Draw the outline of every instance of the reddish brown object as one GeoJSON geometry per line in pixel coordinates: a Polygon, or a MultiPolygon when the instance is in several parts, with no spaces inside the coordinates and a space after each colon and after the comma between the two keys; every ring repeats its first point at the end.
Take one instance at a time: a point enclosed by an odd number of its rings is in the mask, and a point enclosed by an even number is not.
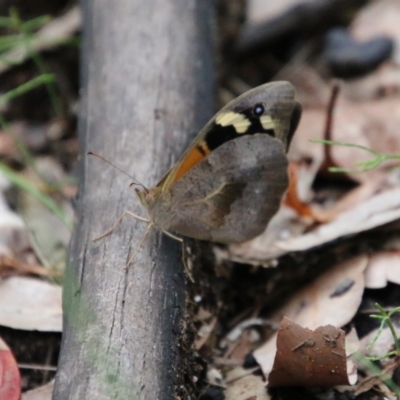
{"type": "Polygon", "coordinates": [[[2,340],[0,338],[0,400],[19,400],[21,395],[21,380],[19,370],[16,362],[12,353],[2,340]]]}
{"type": "Polygon", "coordinates": [[[349,382],[346,365],[345,342],[345,332],[330,325],[317,328],[315,331],[304,328],[284,317],[279,330],[277,340],[277,352],[275,358],[273,369],[269,377],[268,387],[287,386],[323,386],[348,385],[349,382]]]}
{"type": "Polygon", "coordinates": [[[290,207],[296,211],[300,216],[305,217],[314,217],[314,215],[308,204],[304,202],[298,197],[297,190],[298,177],[299,163],[291,162],[288,167],[289,181],[289,186],[287,190],[283,201],[286,206],[290,207]]]}

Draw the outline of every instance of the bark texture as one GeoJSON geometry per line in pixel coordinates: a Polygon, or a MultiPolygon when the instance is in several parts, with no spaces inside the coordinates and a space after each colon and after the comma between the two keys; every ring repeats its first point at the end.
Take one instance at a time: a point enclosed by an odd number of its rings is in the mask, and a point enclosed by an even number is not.
{"type": "Polygon", "coordinates": [[[148,186],[153,186],[170,167],[214,110],[213,93],[213,0],[87,0],[82,3],[84,17],[82,56],[82,108],[80,122],[80,136],[82,148],[80,193],[77,203],[77,221],[71,244],[64,291],[64,335],[53,399],[137,399],[160,400],[173,398],[175,385],[180,384],[178,343],[182,328],[182,318],[185,307],[185,281],[179,243],[152,230],[130,268],[126,269],[127,261],[137,248],[146,229],[146,224],[129,217],[109,236],[94,243],[92,239],[112,226],[125,209],[146,216],[129,184],[130,179],[100,160],[83,156],[87,150],[100,153],[148,186]]]}

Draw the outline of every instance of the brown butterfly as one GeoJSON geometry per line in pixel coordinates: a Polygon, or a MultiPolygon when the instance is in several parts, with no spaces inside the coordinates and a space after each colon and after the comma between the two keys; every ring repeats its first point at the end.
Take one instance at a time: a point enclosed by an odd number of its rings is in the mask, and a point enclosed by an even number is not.
{"type": "MultiPolygon", "coordinates": [[[[287,150],[301,115],[301,106],[295,99],[295,90],[290,83],[282,81],[265,84],[250,90],[228,104],[215,115],[200,132],[181,158],[154,188],[135,189],[141,202],[148,209],[149,221],[128,211],[124,213],[149,223],[149,229],[154,226],[168,235],[181,240],[170,232],[193,238],[227,244],[246,241],[262,233],[268,223],[279,207],[281,199],[288,185],[287,160],[287,150]]],[[[116,225],[100,237],[109,233],[122,220],[122,215],[116,225]]]]}

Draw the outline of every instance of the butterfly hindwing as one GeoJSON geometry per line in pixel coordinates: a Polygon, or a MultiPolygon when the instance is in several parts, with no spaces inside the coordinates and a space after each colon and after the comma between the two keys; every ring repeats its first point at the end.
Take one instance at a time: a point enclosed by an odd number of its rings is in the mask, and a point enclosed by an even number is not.
{"type": "Polygon", "coordinates": [[[153,219],[157,225],[190,237],[224,243],[241,242],[262,232],[270,219],[277,210],[282,196],[287,186],[287,161],[283,143],[279,140],[263,134],[256,134],[249,136],[244,136],[225,143],[216,149],[205,159],[190,170],[180,179],[172,185],[164,203],[161,200],[153,210],[153,219]]]}

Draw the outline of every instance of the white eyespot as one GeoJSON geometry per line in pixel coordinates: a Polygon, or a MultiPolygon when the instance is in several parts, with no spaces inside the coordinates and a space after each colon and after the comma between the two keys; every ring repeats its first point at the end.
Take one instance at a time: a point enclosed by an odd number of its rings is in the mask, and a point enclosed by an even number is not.
{"type": "Polygon", "coordinates": [[[265,110],[264,105],[260,103],[261,104],[256,104],[253,109],[253,112],[254,116],[259,117],[263,114],[265,110]]]}

